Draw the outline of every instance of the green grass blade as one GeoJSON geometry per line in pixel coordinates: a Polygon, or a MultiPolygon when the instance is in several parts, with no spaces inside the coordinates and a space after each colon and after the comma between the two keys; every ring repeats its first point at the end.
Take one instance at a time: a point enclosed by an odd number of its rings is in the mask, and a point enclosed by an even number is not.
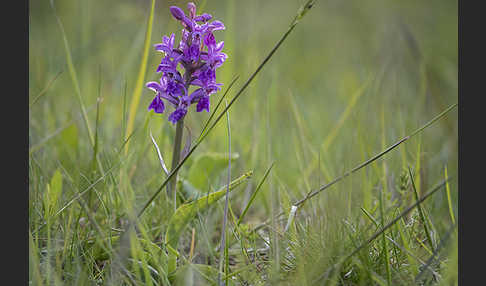
{"type": "Polygon", "coordinates": [[[55,81],[62,73],[64,71],[60,71],[50,80],[44,89],[40,92],[39,93],[32,101],[29,105],[29,111],[35,103],[43,96],[47,93],[48,90],[55,81]]]}
{"type": "MultiPolygon", "coordinates": [[[[228,168],[227,187],[225,197],[225,205],[224,209],[222,231],[221,229],[222,234],[220,248],[220,256],[218,278],[218,282],[221,286],[222,281],[221,280],[221,273],[228,273],[228,265],[223,272],[223,264],[226,260],[227,265],[229,263],[227,255],[228,251],[228,246],[226,242],[227,225],[227,221],[229,200],[229,190],[231,179],[231,129],[230,124],[229,113],[227,110],[226,114],[227,120],[228,144],[228,168]]],[[[226,278],[225,284],[226,286],[228,282],[226,278]]],[[[227,100],[226,102],[225,102],[227,107],[227,100]]]]}
{"type": "Polygon", "coordinates": [[[428,271],[431,267],[430,266],[434,261],[439,253],[439,252],[445,245],[456,228],[457,224],[453,224],[449,229],[445,235],[441,240],[437,248],[436,248],[431,256],[426,262],[424,269],[416,276],[415,281],[418,285],[420,280],[420,279],[425,273],[427,269],[428,271]]]}
{"type": "Polygon", "coordinates": [[[74,67],[67,37],[61,20],[57,14],[54,4],[54,0],[51,0],[50,3],[53,10],[63,37],[64,48],[65,50],[68,67],[69,72],[75,89],[75,93],[78,99],[82,113],[83,117],[88,133],[89,138],[92,146],[94,147],[95,143],[93,133],[90,127],[86,109],[82,97],[80,87],[78,82],[77,77],[76,71],[74,67]]]}
{"type": "MultiPolygon", "coordinates": [[[[418,209],[420,217],[421,220],[426,234],[427,240],[428,240],[431,251],[433,251],[435,249],[433,245],[433,241],[432,241],[427,222],[425,219],[424,213],[421,205],[418,205],[418,209]]],[[[420,200],[419,199],[418,191],[417,191],[413,177],[412,172],[410,168],[408,168],[412,186],[415,196],[416,201],[420,200]]]]}
{"type": "Polygon", "coordinates": [[[223,95],[219,100],[217,104],[213,110],[210,116],[205,123],[204,127],[203,127],[200,135],[198,139],[199,140],[204,133],[205,133],[206,129],[211,121],[222,102],[223,100],[231,89],[231,88],[234,84],[238,80],[239,76],[235,76],[231,82],[223,95]]]}
{"type": "Polygon", "coordinates": [[[383,230],[381,235],[382,237],[382,252],[384,256],[384,261],[387,278],[387,285],[390,286],[391,284],[391,278],[390,261],[387,244],[386,241],[386,233],[384,229],[385,219],[384,207],[383,196],[383,187],[380,191],[379,198],[379,202],[380,206],[379,206],[381,218],[381,224],[380,224],[383,230]]]}
{"type": "Polygon", "coordinates": [[[294,205],[299,206],[309,199],[313,197],[321,192],[326,189],[350,175],[364,167],[372,163],[386,154],[397,147],[401,144],[420,132],[426,128],[445,115],[455,107],[457,106],[457,103],[452,105],[421,127],[413,132],[409,135],[401,139],[384,150],[371,158],[355,167],[349,171],[348,171],[341,176],[335,179],[327,184],[322,186],[318,189],[309,193],[308,195],[294,204],[294,205]]]}
{"type": "Polygon", "coordinates": [[[255,190],[252,194],[247,204],[241,214],[237,222],[237,225],[238,227],[244,218],[248,210],[252,204],[258,193],[261,187],[265,181],[270,172],[273,167],[275,162],[272,162],[272,163],[267,169],[264,174],[263,178],[260,181],[255,190]]]}

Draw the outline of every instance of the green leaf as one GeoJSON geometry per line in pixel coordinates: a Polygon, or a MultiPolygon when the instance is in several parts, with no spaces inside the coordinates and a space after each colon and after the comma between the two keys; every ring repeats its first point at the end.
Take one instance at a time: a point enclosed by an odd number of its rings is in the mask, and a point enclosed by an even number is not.
{"type": "MultiPolygon", "coordinates": [[[[228,166],[228,162],[229,158],[228,154],[224,153],[204,153],[195,158],[195,159],[189,170],[188,176],[188,180],[194,188],[201,190],[205,190],[207,185],[208,179],[212,177],[212,176],[216,176],[228,166]]],[[[234,152],[231,156],[231,162],[239,158],[239,154],[234,152]]]]}
{"type": "MultiPolygon", "coordinates": [[[[203,197],[190,203],[183,204],[179,207],[171,218],[168,227],[165,238],[165,242],[168,248],[174,250],[174,252],[169,252],[170,259],[169,264],[169,274],[175,270],[176,254],[177,247],[180,235],[183,230],[187,225],[195,216],[199,212],[206,209],[216,202],[226,194],[227,185],[217,191],[203,197]]],[[[249,171],[231,182],[229,186],[230,193],[238,186],[243,183],[246,179],[250,178],[253,172],[249,171]]]]}
{"type": "Polygon", "coordinates": [[[181,184],[181,188],[180,189],[182,192],[185,198],[186,202],[189,201],[191,201],[201,196],[203,193],[202,191],[194,187],[189,181],[182,179],[179,183],[181,184]]]}
{"type": "Polygon", "coordinates": [[[76,152],[78,148],[78,129],[76,125],[77,124],[73,124],[71,125],[61,132],[60,137],[61,142],[65,145],[65,149],[70,151],[73,150],[73,152],[76,152]]]}
{"type": "MultiPolygon", "coordinates": [[[[189,222],[198,212],[208,208],[210,206],[216,202],[225,195],[227,186],[224,186],[219,190],[190,203],[183,204],[179,207],[171,218],[169,224],[166,235],[166,243],[176,249],[180,233],[181,233],[183,229],[189,222]]],[[[249,171],[231,182],[229,188],[231,193],[237,186],[243,183],[246,179],[250,178],[253,172],[249,171]]]]}
{"type": "Polygon", "coordinates": [[[45,192],[45,196],[44,201],[46,208],[46,215],[50,215],[53,214],[57,207],[57,202],[58,202],[62,192],[62,175],[59,169],[57,169],[52,177],[50,182],[47,186],[47,191],[45,192]]]}

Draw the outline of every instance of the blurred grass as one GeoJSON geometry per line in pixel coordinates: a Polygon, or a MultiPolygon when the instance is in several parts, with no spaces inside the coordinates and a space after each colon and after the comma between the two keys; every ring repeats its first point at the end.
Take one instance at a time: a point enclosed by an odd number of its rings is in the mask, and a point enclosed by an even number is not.
{"type": "MultiPolygon", "coordinates": [[[[256,179],[230,197],[230,211],[239,216],[249,202],[253,203],[239,226],[229,223],[228,240],[231,272],[237,273],[231,283],[241,284],[244,279],[258,286],[273,268],[275,253],[263,251],[267,241],[290,270],[281,274],[279,283],[289,285],[297,281],[307,281],[308,285],[339,258],[377,231],[370,217],[383,225],[395,217],[394,208],[404,209],[416,201],[412,186],[400,187],[403,171],[412,165],[418,196],[445,178],[457,178],[457,114],[454,110],[383,158],[310,200],[296,215],[293,226],[283,233],[287,218],[262,226],[259,231],[250,231],[270,218],[272,213],[288,212],[289,203],[303,198],[309,191],[327,183],[419,127],[456,102],[458,93],[457,72],[457,1],[321,1],[311,10],[231,109],[232,151],[240,156],[230,164],[235,177],[251,169],[256,179]],[[254,198],[257,183],[274,160],[272,173],[254,198]],[[383,201],[380,205],[380,188],[383,192],[383,201]]],[[[128,154],[120,153],[125,138],[128,118],[125,111],[138,81],[151,0],[85,1],[55,1],[55,14],[48,0],[30,2],[29,43],[29,137],[30,147],[29,174],[30,278],[36,285],[70,285],[105,282],[113,259],[96,257],[96,247],[116,245],[111,239],[127,226],[126,215],[142,206],[165,178],[149,135],[151,131],[164,158],[170,158],[175,129],[165,115],[146,114],[146,108],[152,99],[151,90],[142,88],[128,154]],[[89,186],[94,205],[86,209],[78,199],[55,218],[45,214],[56,212],[89,186]],[[96,125],[98,168],[92,168],[93,144],[84,124],[96,125]],[[45,201],[58,179],[63,176],[57,203],[45,201]],[[79,102],[72,93],[82,96],[87,119],[83,119],[79,102]],[[62,23],[66,39],[60,31],[56,13],[62,23]],[[107,241],[103,240],[95,225],[99,225],[107,241]],[[103,100],[94,108],[101,93],[103,100]]],[[[334,282],[341,285],[398,284],[413,283],[421,264],[415,257],[427,262],[431,240],[439,242],[457,218],[458,180],[450,180],[444,192],[438,192],[426,202],[423,215],[416,210],[336,272],[334,282]],[[423,226],[430,223],[431,233],[426,234],[423,226]],[[391,239],[409,252],[396,246],[391,239]]],[[[217,78],[226,88],[235,75],[241,76],[229,97],[241,86],[285,31],[303,1],[217,1],[194,1],[217,19],[225,22],[226,30],[215,33],[217,41],[224,40],[228,60],[218,71],[217,78]]],[[[163,239],[170,213],[167,198],[163,194],[153,202],[140,222],[142,236],[132,241],[132,254],[121,279],[129,284],[166,283],[167,267],[163,239]]],[[[216,265],[213,248],[218,245],[223,212],[220,206],[200,212],[191,224],[197,238],[192,262],[184,260],[192,235],[189,228],[180,242],[181,265],[216,265]]],[[[153,27],[144,82],[157,79],[155,70],[161,58],[152,47],[166,34],[174,32],[179,40],[180,27],[167,11],[170,5],[186,6],[185,1],[155,1],[153,27]]],[[[431,265],[446,285],[457,285],[457,238],[453,237],[438,255],[439,262],[431,265]]],[[[228,148],[226,127],[220,123],[193,154],[225,153],[228,148]]],[[[226,171],[197,179],[202,195],[224,186],[226,171]]],[[[184,121],[194,134],[198,134],[210,114],[190,112],[184,121]]],[[[181,177],[193,176],[192,159],[181,170],[181,177]]],[[[198,267],[189,267],[195,282],[203,276],[198,267]]],[[[212,98],[212,109],[220,98],[220,94],[212,98]]]]}

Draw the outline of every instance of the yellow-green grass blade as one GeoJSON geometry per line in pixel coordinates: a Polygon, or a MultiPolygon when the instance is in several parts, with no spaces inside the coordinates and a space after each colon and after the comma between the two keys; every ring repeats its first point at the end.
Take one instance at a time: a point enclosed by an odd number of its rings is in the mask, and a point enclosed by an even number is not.
{"type": "MultiPolygon", "coordinates": [[[[138,75],[134,90],[130,104],[129,111],[126,133],[124,134],[131,134],[133,130],[134,123],[137,110],[140,100],[144,83],[147,65],[149,53],[153,22],[154,14],[155,0],[152,0],[151,8],[149,18],[147,24],[143,54],[138,75]]],[[[128,152],[129,144],[127,143],[125,146],[125,156],[128,152]]]]}
{"type": "MultiPolygon", "coordinates": [[[[455,224],[455,219],[453,210],[452,205],[450,191],[450,187],[448,182],[446,185],[446,192],[447,196],[448,204],[449,211],[452,223],[455,224]]],[[[444,170],[445,180],[449,179],[448,178],[448,176],[447,165],[444,170]]]]}

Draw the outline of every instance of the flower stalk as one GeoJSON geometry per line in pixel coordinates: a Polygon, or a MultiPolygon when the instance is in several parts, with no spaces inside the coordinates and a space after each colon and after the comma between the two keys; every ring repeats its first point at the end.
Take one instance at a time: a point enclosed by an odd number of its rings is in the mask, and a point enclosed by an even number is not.
{"type": "Polygon", "coordinates": [[[172,156],[171,172],[175,172],[173,177],[168,185],[168,196],[173,198],[174,212],[177,208],[177,196],[176,192],[177,180],[177,170],[174,168],[179,164],[181,151],[182,139],[183,135],[184,117],[177,122],[176,127],[176,132],[174,141],[173,158],[172,156]]]}

